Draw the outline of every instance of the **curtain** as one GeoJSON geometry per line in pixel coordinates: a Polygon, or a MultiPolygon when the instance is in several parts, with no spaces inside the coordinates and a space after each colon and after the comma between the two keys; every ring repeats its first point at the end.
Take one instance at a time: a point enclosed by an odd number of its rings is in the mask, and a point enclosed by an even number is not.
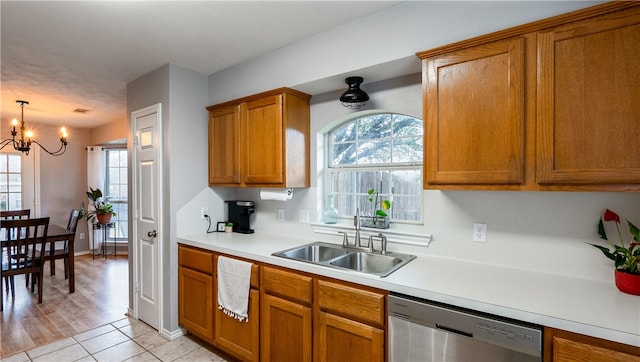
{"type": "MultiPolygon", "coordinates": [[[[106,154],[101,146],[92,146],[87,148],[87,178],[88,186],[87,191],[91,188],[95,189],[98,188],[102,190],[104,195],[106,160],[106,154]]],[[[99,254],[102,247],[103,237],[102,232],[93,232],[93,224],[88,220],[89,250],[95,254],[99,254]]],[[[94,210],[91,201],[87,197],[87,210],[94,210]]]]}

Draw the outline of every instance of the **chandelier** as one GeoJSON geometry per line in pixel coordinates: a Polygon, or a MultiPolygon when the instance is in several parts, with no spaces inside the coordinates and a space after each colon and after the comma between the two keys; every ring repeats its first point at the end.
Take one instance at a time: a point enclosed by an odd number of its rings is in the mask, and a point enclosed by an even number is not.
{"type": "Polygon", "coordinates": [[[65,127],[61,127],[61,135],[60,140],[61,144],[59,149],[53,152],[48,150],[41,144],[33,138],[33,131],[25,129],[24,116],[24,104],[28,105],[29,101],[17,100],[16,103],[20,104],[21,109],[20,138],[16,141],[17,132],[16,127],[18,124],[18,120],[14,118],[12,122],[12,130],[11,132],[12,138],[3,140],[1,144],[0,150],[9,145],[13,145],[14,149],[28,155],[32,144],[37,144],[43,150],[49,154],[55,156],[61,155],[66,151],[67,143],[67,135],[65,127]]]}

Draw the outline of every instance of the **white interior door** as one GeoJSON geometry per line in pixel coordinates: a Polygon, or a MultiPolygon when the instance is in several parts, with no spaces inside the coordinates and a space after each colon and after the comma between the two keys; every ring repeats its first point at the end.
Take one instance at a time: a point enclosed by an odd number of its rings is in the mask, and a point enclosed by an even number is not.
{"type": "Polygon", "coordinates": [[[160,178],[161,136],[161,105],[157,104],[132,113],[132,124],[135,136],[133,158],[134,167],[133,182],[135,186],[133,198],[134,236],[134,274],[134,311],[137,318],[157,329],[161,330],[161,280],[160,276],[161,264],[162,227],[160,218],[161,212],[161,200],[160,196],[161,184],[160,178]]]}

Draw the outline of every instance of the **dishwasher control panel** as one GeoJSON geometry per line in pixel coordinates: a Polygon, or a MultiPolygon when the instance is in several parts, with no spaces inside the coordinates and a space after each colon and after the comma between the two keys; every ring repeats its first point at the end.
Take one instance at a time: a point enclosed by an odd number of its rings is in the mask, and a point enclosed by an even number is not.
{"type": "Polygon", "coordinates": [[[539,330],[503,322],[490,320],[492,321],[486,321],[476,322],[476,332],[474,336],[477,340],[482,340],[486,342],[501,344],[505,342],[519,350],[523,348],[528,350],[530,349],[534,351],[540,349],[541,339],[541,331],[539,330]]]}

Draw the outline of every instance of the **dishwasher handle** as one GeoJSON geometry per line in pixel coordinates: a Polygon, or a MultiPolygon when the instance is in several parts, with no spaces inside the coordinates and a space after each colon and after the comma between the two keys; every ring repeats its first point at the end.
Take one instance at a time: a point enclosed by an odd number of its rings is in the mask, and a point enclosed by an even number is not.
{"type": "Polygon", "coordinates": [[[436,323],[435,326],[438,329],[464,336],[471,338],[473,338],[473,333],[471,333],[460,330],[453,328],[445,326],[439,323],[436,323]]]}

